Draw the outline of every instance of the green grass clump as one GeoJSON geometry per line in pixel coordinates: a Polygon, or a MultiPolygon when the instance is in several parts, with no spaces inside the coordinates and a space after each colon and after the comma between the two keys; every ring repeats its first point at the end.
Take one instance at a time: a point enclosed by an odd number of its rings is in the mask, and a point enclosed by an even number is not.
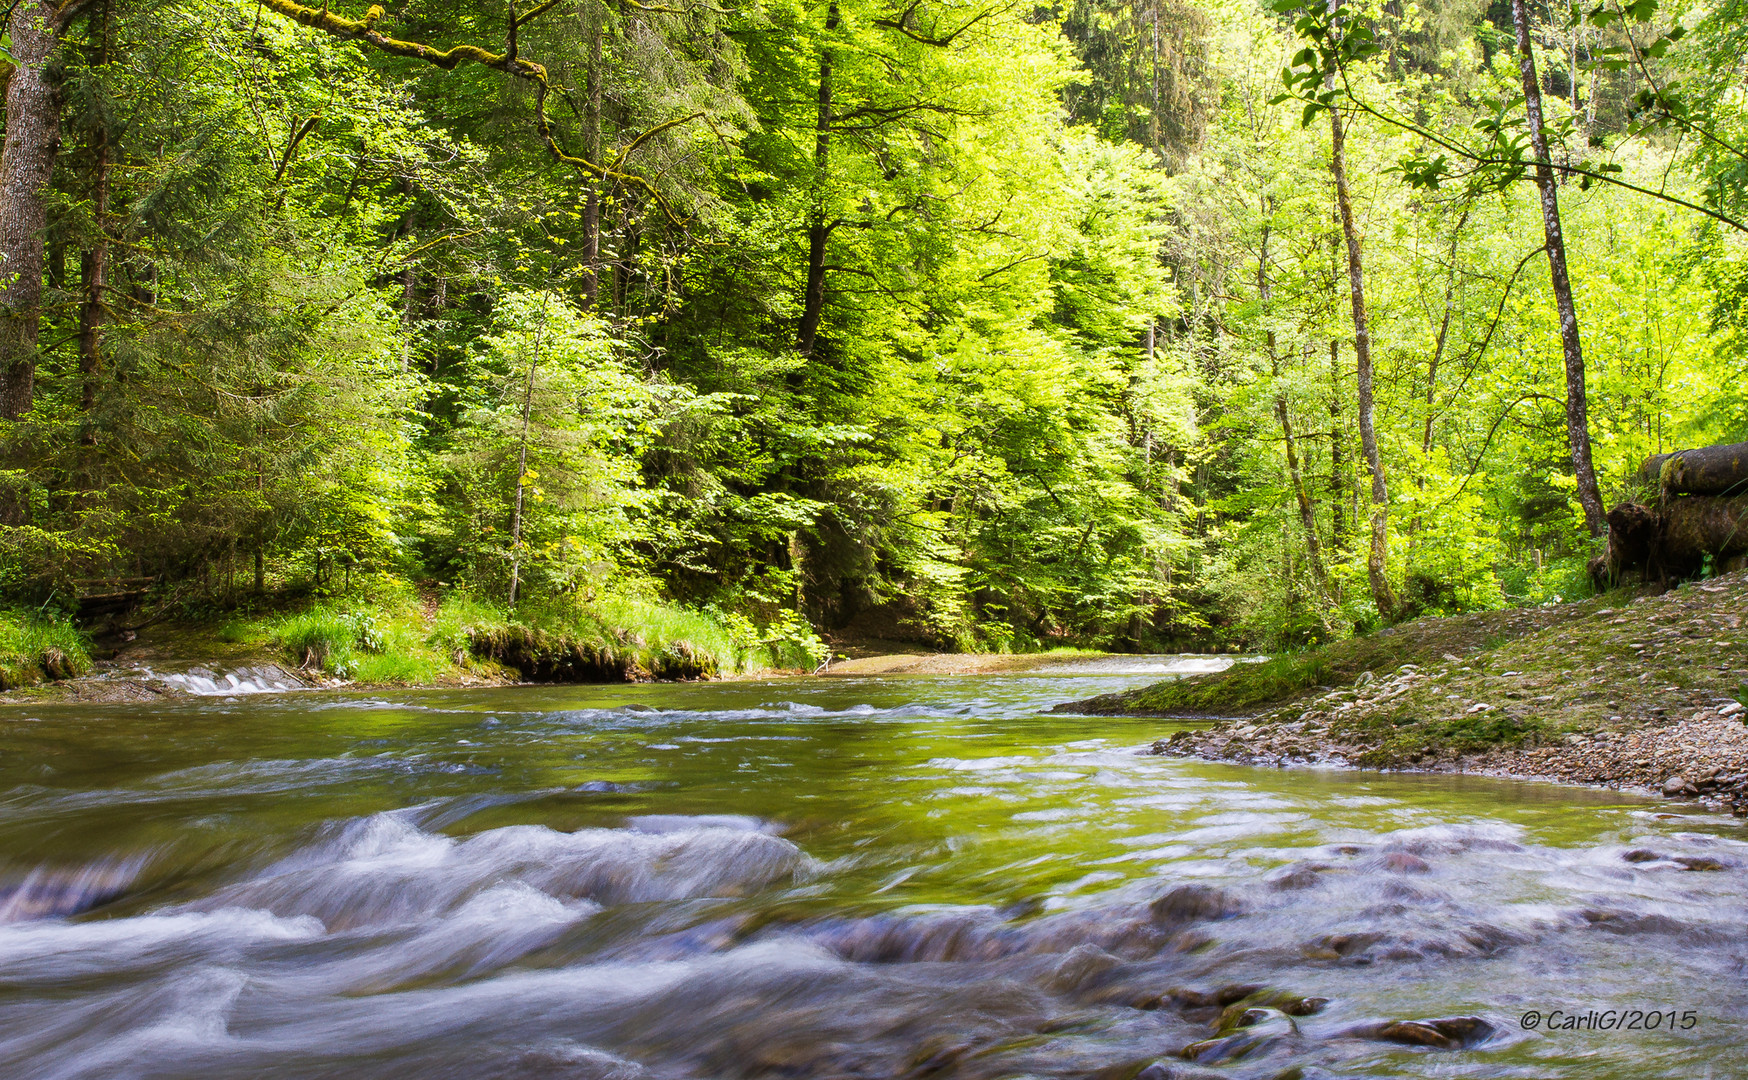
{"type": "Polygon", "coordinates": [[[302,667],[326,671],[342,678],[354,678],[362,656],[383,653],[388,644],[376,613],[367,609],[345,610],[323,605],[283,619],[273,628],[272,639],[302,667]]]}
{"type": "Polygon", "coordinates": [[[443,675],[451,667],[444,658],[425,650],[397,651],[355,654],[352,660],[352,677],[359,682],[406,685],[429,684],[443,675]]]}
{"type": "Polygon", "coordinates": [[[1261,662],[1240,662],[1223,672],[1155,684],[1135,693],[1131,698],[1136,708],[1154,711],[1179,711],[1193,713],[1237,711],[1289,697],[1331,680],[1334,670],[1327,656],[1320,651],[1277,656],[1261,662]]]}
{"type": "Polygon", "coordinates": [[[85,636],[69,624],[50,620],[34,613],[0,611],[0,691],[38,684],[45,679],[56,680],[73,678],[90,672],[92,662],[85,636]]]}
{"type": "Polygon", "coordinates": [[[410,588],[394,588],[391,581],[370,601],[330,602],[282,619],[272,629],[271,638],[296,664],[360,682],[410,685],[434,682],[469,664],[466,625],[492,610],[461,596],[451,596],[438,610],[428,627],[419,599],[410,588]]]}
{"type": "Polygon", "coordinates": [[[773,668],[815,668],[825,649],[805,623],[795,619],[760,627],[740,615],[684,607],[646,597],[618,596],[591,601],[570,597],[535,599],[520,604],[514,612],[476,600],[452,597],[439,609],[429,640],[433,646],[458,657],[465,653],[505,665],[530,681],[605,681],[704,678],[773,668]]]}
{"type": "Polygon", "coordinates": [[[307,612],[287,617],[275,627],[273,639],[303,667],[331,671],[344,667],[351,661],[357,633],[345,613],[323,606],[307,612]]]}

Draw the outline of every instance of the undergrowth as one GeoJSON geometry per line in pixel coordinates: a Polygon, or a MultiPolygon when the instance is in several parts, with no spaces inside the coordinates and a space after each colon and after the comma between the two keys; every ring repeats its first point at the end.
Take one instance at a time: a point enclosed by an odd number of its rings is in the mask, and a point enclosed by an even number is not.
{"type": "Polygon", "coordinates": [[[825,648],[806,623],[796,618],[761,626],[744,617],[711,609],[691,609],[645,597],[619,596],[588,601],[572,596],[533,598],[515,609],[455,591],[427,611],[410,588],[373,587],[371,599],[331,599],[261,627],[238,618],[220,625],[218,634],[227,640],[244,640],[259,633],[294,664],[341,678],[374,683],[420,683],[471,670],[510,671],[527,681],[632,681],[648,679],[691,679],[779,669],[812,669],[824,658],[825,648]]]}
{"type": "Polygon", "coordinates": [[[564,597],[521,604],[514,612],[465,597],[443,604],[433,636],[449,649],[496,661],[534,681],[574,681],[708,678],[726,674],[817,666],[826,650],[805,624],[782,623],[761,628],[744,617],[711,610],[694,610],[642,597],[616,597],[589,603],[564,597]]]}
{"type": "Polygon", "coordinates": [[[81,676],[90,670],[92,662],[85,636],[70,624],[49,619],[35,613],[0,610],[0,691],[38,684],[45,680],[59,680],[81,676]]]}

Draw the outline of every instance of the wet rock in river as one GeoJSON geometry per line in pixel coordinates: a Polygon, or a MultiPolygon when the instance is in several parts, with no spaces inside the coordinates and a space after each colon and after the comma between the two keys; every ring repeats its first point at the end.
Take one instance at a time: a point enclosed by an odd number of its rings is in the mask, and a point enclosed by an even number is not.
{"type": "Polygon", "coordinates": [[[1686,871],[1722,871],[1730,868],[1731,864],[1709,856],[1676,856],[1673,861],[1681,865],[1686,871]]]}
{"type": "Polygon", "coordinates": [[[1228,918],[1244,913],[1248,907],[1241,898],[1225,889],[1201,884],[1189,884],[1176,887],[1151,903],[1150,910],[1153,921],[1158,924],[1167,925],[1228,918]]]}
{"type": "Polygon", "coordinates": [[[1228,984],[1207,992],[1182,987],[1170,989],[1167,993],[1172,1002],[1185,1012],[1200,1009],[1222,1009],[1251,997],[1266,988],[1260,984],[1228,984]]]}
{"type": "Polygon", "coordinates": [[[1074,991],[1090,985],[1123,964],[1119,958],[1092,944],[1083,943],[1070,950],[1056,965],[1048,980],[1052,988],[1061,991],[1074,991]]]}
{"type": "Polygon", "coordinates": [[[1650,934],[1677,934],[1689,929],[1686,925],[1664,915],[1652,913],[1642,913],[1610,908],[1588,908],[1580,911],[1579,915],[1587,923],[1596,928],[1623,935],[1650,934]]]}
{"type": "Polygon", "coordinates": [[[1426,860],[1405,851],[1392,851],[1369,863],[1367,869],[1377,869],[1396,874],[1424,874],[1430,872],[1431,866],[1426,860]]]}
{"type": "Polygon", "coordinates": [[[1307,959],[1320,960],[1336,960],[1353,958],[1359,956],[1383,939],[1383,935],[1376,933],[1327,934],[1303,946],[1301,952],[1307,959]]]}
{"type": "Polygon", "coordinates": [[[1353,1028],[1343,1034],[1350,1036],[1439,1049],[1462,1049],[1480,1045],[1496,1033],[1495,1026],[1480,1017],[1464,1016],[1447,1018],[1381,1022],[1353,1028]]]}
{"type": "Polygon", "coordinates": [[[1634,864],[1657,861],[1664,857],[1659,854],[1648,849],[1639,848],[1628,851],[1622,855],[1623,860],[1634,864]]]}
{"type": "Polygon", "coordinates": [[[1228,1033],[1190,1044],[1181,1051],[1181,1057],[1199,1064],[1211,1064],[1265,1055],[1291,1046],[1296,1040],[1298,1029],[1292,1018],[1275,1008],[1247,1008],[1239,1015],[1236,1027],[1228,1033]]]}
{"type": "Polygon", "coordinates": [[[1269,887],[1277,891],[1298,891],[1316,887],[1322,882],[1322,874],[1335,868],[1327,864],[1310,862],[1295,865],[1269,880],[1269,887]]]}
{"type": "Polygon", "coordinates": [[[1243,1000],[1227,1005],[1214,1024],[1217,1033],[1225,1034],[1242,1027],[1252,1026],[1256,1019],[1247,1016],[1253,1010],[1276,1011],[1291,1017],[1302,1017],[1318,1014],[1327,1004],[1329,999],[1320,997],[1302,997],[1282,990],[1266,990],[1248,995],[1243,1000]]]}

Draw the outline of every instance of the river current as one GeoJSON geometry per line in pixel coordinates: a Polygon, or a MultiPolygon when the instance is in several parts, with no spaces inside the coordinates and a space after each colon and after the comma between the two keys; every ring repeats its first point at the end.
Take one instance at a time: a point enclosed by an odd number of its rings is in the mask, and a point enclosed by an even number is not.
{"type": "Polygon", "coordinates": [[[350,694],[300,692],[126,706],[15,706],[0,714],[0,1078],[502,1079],[751,1077],[1234,1077],[1746,1078],[1748,1067],[1748,836],[1737,821],[1623,795],[1485,778],[1240,767],[1143,755],[1163,722],[1042,714],[1052,704],[1139,684],[1204,661],[1153,658],[1024,674],[350,694]]]}

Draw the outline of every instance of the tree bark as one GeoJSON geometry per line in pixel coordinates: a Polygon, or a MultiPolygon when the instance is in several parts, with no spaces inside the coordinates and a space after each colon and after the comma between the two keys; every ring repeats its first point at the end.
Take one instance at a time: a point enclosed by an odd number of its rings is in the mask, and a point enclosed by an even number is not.
{"type": "Polygon", "coordinates": [[[103,327],[108,283],[111,146],[107,121],[99,119],[90,136],[92,155],[92,209],[95,238],[91,247],[81,254],[82,297],[78,338],[79,367],[81,378],[80,410],[86,415],[81,432],[81,445],[92,446],[96,444],[96,428],[90,414],[95,407],[103,366],[103,327]]]}
{"type": "Polygon", "coordinates": [[[1308,560],[1321,602],[1328,597],[1328,577],[1323,558],[1315,511],[1306,489],[1294,436],[1287,397],[1279,388],[1280,368],[1277,336],[1272,326],[1267,325],[1272,297],[1272,282],[1268,273],[1270,228],[1265,224],[1261,238],[1257,275],[1259,306],[1265,325],[1265,342],[1277,383],[1274,405],[1277,419],[1282,429],[1285,456],[1292,488],[1305,534],[1308,560]]]}
{"type": "Polygon", "coordinates": [[[1332,138],[1331,163],[1346,250],[1356,354],[1358,419],[1362,448],[1371,476],[1370,543],[1367,560],[1368,577],[1375,604],[1384,621],[1393,621],[1399,604],[1387,575],[1388,491],[1376,437],[1373,414],[1373,370],[1363,276],[1362,245],[1352,207],[1345,166],[1345,135],[1339,110],[1330,109],[1332,138]]]}
{"type": "Polygon", "coordinates": [[[53,57],[62,27],[62,13],[44,0],[22,0],[13,7],[7,28],[16,65],[6,87],[6,135],[0,155],[0,254],[4,259],[0,282],[0,417],[16,421],[32,408],[44,272],[47,194],[60,144],[61,72],[53,57]]]}
{"type": "Polygon", "coordinates": [[[1700,495],[1735,495],[1748,494],[1748,442],[1686,450],[1652,456],[1643,463],[1639,473],[1641,481],[1658,485],[1661,492],[1700,495]]]}
{"type": "Polygon", "coordinates": [[[1332,508],[1332,546],[1337,552],[1348,551],[1348,526],[1345,509],[1348,492],[1345,455],[1343,451],[1339,358],[1339,341],[1332,339],[1329,344],[1329,360],[1330,394],[1327,405],[1330,422],[1330,468],[1329,491],[1332,508]]]}
{"type": "MultiPolygon", "coordinates": [[[[590,60],[587,70],[587,95],[584,113],[584,151],[589,161],[601,161],[600,125],[602,105],[602,37],[605,29],[598,21],[591,28],[590,60]]],[[[585,199],[583,227],[583,245],[584,267],[583,289],[586,307],[593,311],[598,303],[599,283],[601,190],[599,181],[591,183],[585,199]]]]}
{"type": "MultiPolygon", "coordinates": [[[[79,440],[83,446],[96,446],[97,429],[93,416],[103,371],[103,325],[105,321],[110,260],[112,139],[107,109],[99,105],[86,138],[91,152],[91,191],[94,240],[91,247],[81,254],[82,301],[80,310],[78,349],[81,384],[80,410],[85,416],[79,440]]],[[[103,79],[110,61],[111,4],[106,0],[92,12],[89,27],[91,68],[103,79]]]]}
{"type": "Polygon", "coordinates": [[[1526,100],[1527,123],[1536,164],[1535,177],[1540,197],[1551,280],[1559,316],[1567,388],[1566,403],[1567,432],[1579,499],[1590,535],[1601,536],[1605,523],[1604,508],[1594,469],[1588,429],[1584,360],[1567,268],[1555,179],[1544,131],[1541,94],[1532,49],[1526,0],[1511,0],[1521,78],[1526,100]]]}
{"type": "MultiPolygon", "coordinates": [[[[826,222],[825,189],[827,185],[831,137],[833,125],[833,52],[827,43],[820,51],[815,150],[816,188],[815,201],[808,220],[808,258],[803,313],[798,334],[798,351],[810,357],[814,350],[825,301],[825,256],[831,228],[826,222]]],[[[836,0],[830,1],[824,28],[828,34],[840,26],[840,12],[836,0]]]]}
{"type": "Polygon", "coordinates": [[[1709,560],[1713,574],[1732,570],[1748,558],[1748,495],[1731,496],[1681,495],[1665,499],[1655,509],[1630,502],[1615,506],[1606,516],[1610,527],[1606,553],[1591,561],[1591,574],[1601,587],[1616,585],[1625,572],[1638,569],[1646,581],[1666,582],[1697,577],[1705,571],[1709,560]]]}

